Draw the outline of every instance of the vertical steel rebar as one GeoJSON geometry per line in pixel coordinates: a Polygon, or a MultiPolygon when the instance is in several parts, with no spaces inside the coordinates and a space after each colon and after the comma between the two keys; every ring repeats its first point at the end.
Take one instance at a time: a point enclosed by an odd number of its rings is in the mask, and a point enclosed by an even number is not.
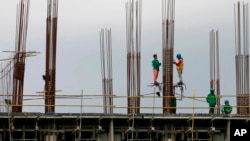
{"type": "Polygon", "coordinates": [[[217,112],[219,115],[220,111],[220,71],[219,56],[219,32],[217,29],[216,34],[216,48],[217,46],[216,51],[216,79],[215,77],[216,82],[216,86],[217,100],[217,112]]]}
{"type": "Polygon", "coordinates": [[[237,103],[238,107],[237,108],[237,113],[240,114],[245,115],[249,114],[250,109],[249,106],[249,97],[250,93],[249,86],[249,43],[248,45],[249,30],[248,25],[249,27],[248,14],[248,3],[243,3],[241,8],[241,4],[242,3],[238,2],[234,5],[235,31],[235,48],[236,78],[236,83],[237,103]]]}
{"type": "Polygon", "coordinates": [[[162,0],[162,41],[162,55],[163,61],[162,59],[163,77],[163,113],[165,114],[169,114],[173,113],[173,109],[170,107],[173,107],[173,103],[172,102],[174,97],[173,90],[173,63],[174,43],[174,14],[175,16],[174,10],[175,5],[174,0],[162,0]]]}
{"type": "Polygon", "coordinates": [[[45,77],[45,113],[51,112],[55,112],[55,89],[56,83],[55,85],[56,75],[56,53],[57,33],[57,29],[58,9],[58,0],[48,0],[47,3],[48,4],[47,6],[46,33],[46,58],[45,77]]]}
{"type": "MultiPolygon", "coordinates": [[[[128,0],[125,5],[126,13],[126,37],[127,57],[127,96],[128,106],[127,110],[128,114],[132,114],[133,115],[132,124],[132,128],[134,128],[134,115],[140,113],[140,97],[139,99],[140,93],[140,87],[141,57],[141,15],[142,17],[141,11],[142,7],[141,5],[142,1],[140,0],[132,0],[128,0]]],[[[133,131],[132,130],[131,138],[133,141],[134,135],[133,131]]]]}
{"type": "Polygon", "coordinates": [[[217,95],[217,110],[216,110],[219,115],[220,112],[220,83],[219,66],[219,31],[217,30],[218,31],[211,30],[210,33],[210,88],[214,88],[217,95]]]}
{"type": "Polygon", "coordinates": [[[141,0],[136,0],[136,2],[130,0],[125,4],[126,10],[126,36],[127,56],[127,85],[128,105],[128,113],[140,113],[140,97],[139,99],[140,93],[140,87],[141,57],[141,15],[142,17],[141,10],[141,0]]]}
{"type": "Polygon", "coordinates": [[[99,31],[100,39],[100,49],[101,59],[101,63],[102,73],[101,71],[102,77],[102,85],[103,93],[104,113],[107,114],[112,114],[113,112],[113,85],[112,62],[112,42],[111,33],[111,29],[101,29],[100,33],[99,31]]]}
{"type": "Polygon", "coordinates": [[[23,95],[24,75],[25,67],[26,47],[27,30],[28,26],[29,5],[30,1],[28,0],[21,0],[19,3],[18,7],[17,5],[16,30],[16,36],[15,49],[15,53],[13,61],[14,61],[13,80],[13,90],[12,95],[13,93],[12,100],[12,112],[22,112],[23,95]]]}

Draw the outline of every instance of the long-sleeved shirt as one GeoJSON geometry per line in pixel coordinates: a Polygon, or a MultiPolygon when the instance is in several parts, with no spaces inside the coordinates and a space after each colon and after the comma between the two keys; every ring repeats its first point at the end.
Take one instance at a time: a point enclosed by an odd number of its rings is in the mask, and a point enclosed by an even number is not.
{"type": "Polygon", "coordinates": [[[161,64],[157,59],[153,59],[155,60],[152,60],[152,64],[153,70],[155,70],[159,71],[159,68],[161,64]]]}
{"type": "Polygon", "coordinates": [[[216,104],[216,98],[215,94],[213,94],[209,93],[207,96],[206,100],[209,104],[209,106],[215,106],[216,104]]]}
{"type": "Polygon", "coordinates": [[[221,110],[222,113],[229,114],[232,112],[232,106],[230,105],[224,105],[222,109],[221,110]]]}

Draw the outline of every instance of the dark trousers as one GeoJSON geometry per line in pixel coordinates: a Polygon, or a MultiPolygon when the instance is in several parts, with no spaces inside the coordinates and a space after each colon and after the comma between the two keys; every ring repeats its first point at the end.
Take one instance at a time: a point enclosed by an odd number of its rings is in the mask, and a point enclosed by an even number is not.
{"type": "Polygon", "coordinates": [[[173,108],[172,111],[173,114],[176,114],[176,108],[173,108]]]}
{"type": "Polygon", "coordinates": [[[209,109],[209,114],[214,114],[214,112],[215,106],[210,106],[209,109]]]}

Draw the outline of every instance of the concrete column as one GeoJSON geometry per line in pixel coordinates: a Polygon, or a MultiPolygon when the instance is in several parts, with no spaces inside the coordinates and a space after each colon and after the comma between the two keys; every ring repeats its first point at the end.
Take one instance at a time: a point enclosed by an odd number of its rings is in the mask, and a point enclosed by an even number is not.
{"type": "Polygon", "coordinates": [[[212,141],[213,137],[213,134],[211,132],[209,135],[209,141],[212,141]]]}
{"type": "Polygon", "coordinates": [[[57,139],[56,135],[45,135],[45,141],[57,141],[57,139]]]}
{"type": "Polygon", "coordinates": [[[26,137],[25,132],[25,125],[23,123],[22,130],[22,139],[25,140],[25,135],[26,137]]]}
{"type": "MultiPolygon", "coordinates": [[[[6,134],[7,131],[4,131],[3,136],[3,140],[6,140],[7,136],[7,132],[6,134]]],[[[6,129],[5,127],[4,129],[6,129]]]]}
{"type": "Polygon", "coordinates": [[[36,129],[35,131],[35,137],[36,141],[38,140],[37,136],[38,136],[37,133],[38,135],[38,131],[36,129]]]}
{"type": "Polygon", "coordinates": [[[156,132],[156,137],[155,135],[156,140],[159,140],[159,127],[158,125],[156,132]]]}
{"type": "Polygon", "coordinates": [[[113,119],[111,119],[110,122],[110,128],[109,139],[110,141],[114,141],[114,132],[113,119]]]}
{"type": "Polygon", "coordinates": [[[1,132],[0,135],[0,141],[3,141],[2,134],[1,132]]]}
{"type": "MultiPolygon", "coordinates": [[[[56,124],[54,119],[53,124],[53,128],[51,129],[56,130],[56,124]]],[[[53,132],[53,136],[56,136],[57,138],[56,132],[53,132]]]]}
{"type": "Polygon", "coordinates": [[[122,131],[121,134],[121,139],[124,140],[125,140],[125,135],[126,137],[124,129],[122,126],[121,131],[122,131]]]}
{"type": "Polygon", "coordinates": [[[181,129],[182,131],[181,136],[181,140],[184,140],[185,138],[185,132],[184,125],[182,123],[181,129]]]}
{"type": "Polygon", "coordinates": [[[65,141],[65,132],[63,132],[62,135],[62,141],[65,141]]]}
{"type": "Polygon", "coordinates": [[[170,133],[169,132],[168,125],[166,123],[164,126],[164,132],[163,141],[172,141],[170,136],[169,135],[170,133]]]}
{"type": "Polygon", "coordinates": [[[231,123],[229,119],[227,123],[226,137],[225,141],[230,141],[230,127],[231,123]]]}
{"type": "Polygon", "coordinates": [[[172,141],[176,141],[176,136],[175,129],[175,125],[173,124],[171,124],[171,137],[172,141]]]}
{"type": "Polygon", "coordinates": [[[47,130],[50,131],[48,130],[53,130],[53,132],[49,132],[47,133],[48,134],[44,136],[44,141],[57,141],[57,136],[55,131],[56,129],[56,125],[55,121],[51,122],[53,121],[49,121],[45,127],[47,127],[47,130]]]}
{"type": "Polygon", "coordinates": [[[94,125],[92,128],[92,137],[90,138],[95,138],[96,136],[96,130],[94,125]]]}
{"type": "Polygon", "coordinates": [[[164,130],[163,136],[164,134],[163,138],[163,141],[167,141],[168,139],[167,126],[165,123],[164,127],[163,132],[164,130]]]}
{"type": "Polygon", "coordinates": [[[43,133],[41,132],[39,132],[39,141],[42,141],[43,139],[43,133]]]}
{"type": "Polygon", "coordinates": [[[199,139],[199,131],[198,133],[199,128],[194,126],[195,134],[194,139],[199,139]]]}

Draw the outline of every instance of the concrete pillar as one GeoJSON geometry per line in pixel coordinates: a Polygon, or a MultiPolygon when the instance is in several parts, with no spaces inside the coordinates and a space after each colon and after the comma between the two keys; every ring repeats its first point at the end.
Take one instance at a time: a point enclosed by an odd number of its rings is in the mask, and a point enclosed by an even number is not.
{"type": "Polygon", "coordinates": [[[96,130],[94,125],[92,128],[92,137],[90,138],[95,138],[96,136],[96,130]]]}
{"type": "Polygon", "coordinates": [[[171,136],[172,138],[171,132],[168,132],[171,130],[171,126],[168,126],[166,123],[164,126],[164,132],[163,141],[172,141],[171,136]]]}
{"type": "Polygon", "coordinates": [[[170,125],[165,124],[164,127],[164,134],[163,141],[175,141],[176,140],[175,125],[173,124],[168,124],[170,125]]]}
{"type": "Polygon", "coordinates": [[[109,141],[114,141],[114,132],[113,119],[111,119],[110,122],[110,130],[109,137],[109,141]]]}
{"type": "Polygon", "coordinates": [[[225,141],[230,141],[230,127],[231,123],[229,119],[227,123],[226,137],[225,141]]]}
{"type": "Polygon", "coordinates": [[[122,137],[123,136],[119,133],[115,133],[114,136],[114,141],[119,141],[123,140],[122,137]]]}
{"type": "Polygon", "coordinates": [[[159,140],[159,127],[158,125],[156,132],[156,137],[155,135],[156,140],[159,140]]]}
{"type": "Polygon", "coordinates": [[[185,138],[185,132],[184,125],[182,123],[181,130],[182,130],[181,135],[181,140],[184,140],[185,138]]]}
{"type": "MultiPolygon", "coordinates": [[[[55,120],[53,121],[53,125],[52,129],[55,130],[57,129],[56,126],[55,120]]],[[[56,136],[56,132],[53,132],[53,136],[56,136]]]]}
{"type": "MultiPolygon", "coordinates": [[[[5,130],[3,134],[3,140],[6,140],[7,136],[7,131],[5,130]]],[[[6,129],[5,127],[4,129],[6,129]]]]}
{"type": "Polygon", "coordinates": [[[26,137],[25,132],[26,134],[25,129],[25,125],[23,123],[22,130],[22,139],[26,140],[25,139],[25,135],[26,137]]]}
{"type": "Polygon", "coordinates": [[[171,124],[171,137],[172,141],[176,141],[176,137],[175,128],[175,124],[171,124]]]}
{"type": "Polygon", "coordinates": [[[168,141],[168,134],[167,129],[167,125],[165,123],[164,127],[164,131],[163,129],[164,133],[162,134],[164,134],[163,139],[163,141],[168,141]]]}
{"type": "Polygon", "coordinates": [[[47,127],[47,129],[48,131],[53,130],[53,132],[48,132],[44,137],[44,141],[57,141],[57,135],[55,131],[56,129],[56,125],[55,121],[49,121],[45,127],[47,127]]]}
{"type": "Polygon", "coordinates": [[[209,141],[213,141],[213,135],[212,132],[209,136],[209,141]]]}
{"type": "Polygon", "coordinates": [[[3,141],[2,134],[1,132],[0,135],[0,141],[3,141]]]}
{"type": "Polygon", "coordinates": [[[138,127],[136,131],[135,130],[135,135],[134,139],[138,139],[139,137],[139,133],[138,129],[139,131],[138,127]]]}
{"type": "Polygon", "coordinates": [[[199,128],[198,127],[194,127],[195,132],[195,136],[192,138],[197,139],[199,139],[199,131],[198,133],[199,128]]]}
{"type": "Polygon", "coordinates": [[[45,141],[57,141],[57,139],[56,135],[45,135],[45,141]]]}
{"type": "Polygon", "coordinates": [[[62,134],[62,141],[65,141],[65,130],[62,134]]]}
{"type": "Polygon", "coordinates": [[[121,129],[122,133],[121,131],[121,140],[125,140],[125,132],[123,126],[121,129]]]}
{"type": "Polygon", "coordinates": [[[42,141],[43,139],[43,133],[41,132],[39,132],[39,141],[42,141]]]}
{"type": "Polygon", "coordinates": [[[214,134],[213,135],[213,140],[211,141],[225,141],[225,138],[224,140],[225,136],[224,135],[226,134],[222,133],[216,133],[214,134]]]}

